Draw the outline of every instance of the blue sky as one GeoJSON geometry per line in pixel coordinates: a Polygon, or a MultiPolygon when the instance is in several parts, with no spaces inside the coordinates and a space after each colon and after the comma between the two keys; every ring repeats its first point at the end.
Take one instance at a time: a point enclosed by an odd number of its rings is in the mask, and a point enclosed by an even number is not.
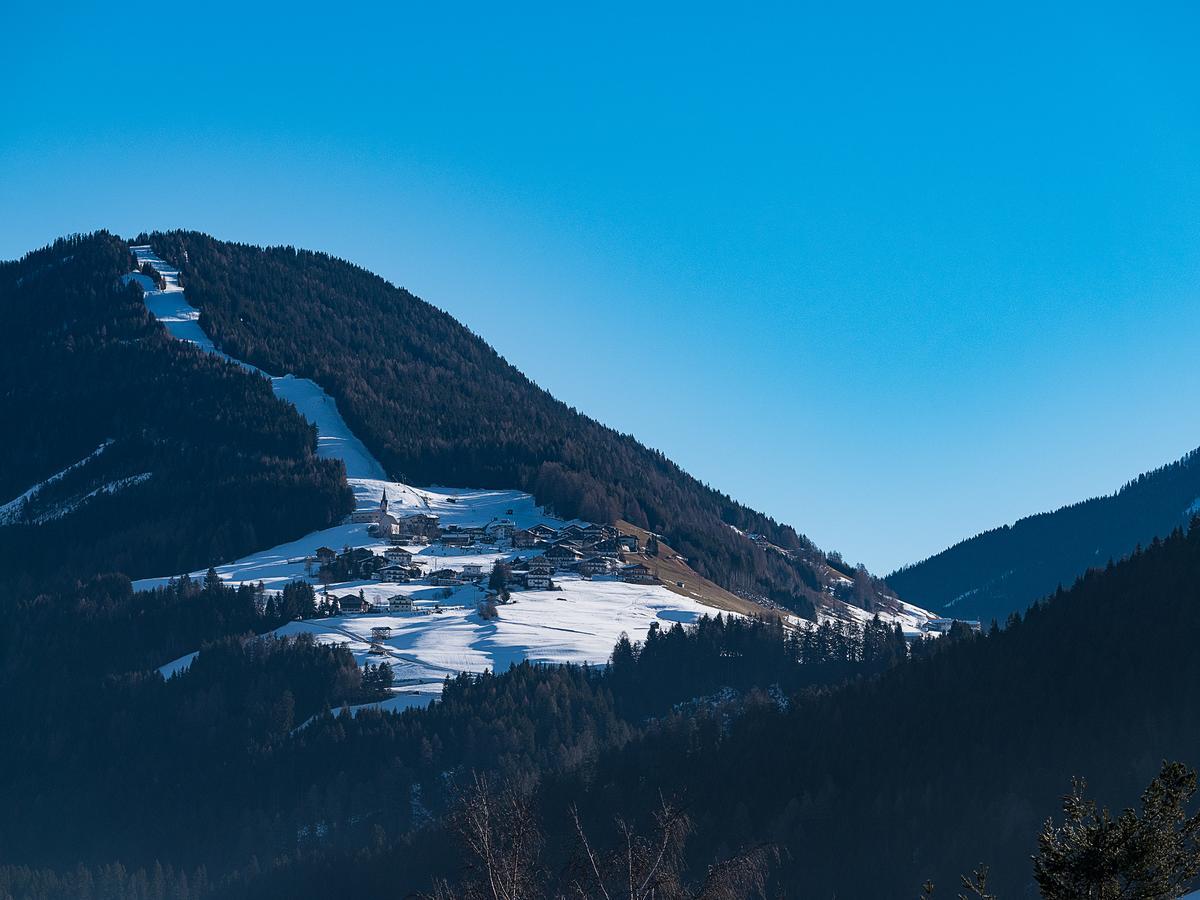
{"type": "Polygon", "coordinates": [[[12,258],[65,232],[190,227],[235,240],[308,246],[353,259],[451,312],[557,397],[669,454],[697,476],[880,572],[919,558],[985,528],[1097,493],[1200,445],[1194,406],[1200,384],[1200,85],[1195,56],[1200,15],[1194,4],[781,4],[777,6],[608,4],[586,12],[571,6],[214,5],[136,10],[97,4],[43,15],[33,3],[0,10],[0,258],[12,258]]]}

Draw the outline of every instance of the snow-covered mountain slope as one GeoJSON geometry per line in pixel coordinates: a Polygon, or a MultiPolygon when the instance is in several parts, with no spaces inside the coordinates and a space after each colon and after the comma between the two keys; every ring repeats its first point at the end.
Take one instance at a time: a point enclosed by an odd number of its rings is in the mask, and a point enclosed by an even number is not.
{"type": "Polygon", "coordinates": [[[387,478],[382,466],[351,431],[338,411],[336,402],[311,380],[290,375],[272,376],[242,361],[234,359],[218,349],[200,326],[198,310],[190,306],[179,283],[178,271],[155,255],[149,246],[135,246],[130,249],[140,264],[149,263],[161,278],[164,286],[161,290],[151,278],[137,271],[126,276],[127,280],[135,280],[142,286],[147,307],[174,337],[194,344],[203,350],[235,363],[248,371],[256,372],[270,379],[273,391],[277,396],[290,402],[318,429],[318,457],[343,460],[349,477],[382,480],[387,478]]]}
{"type": "MultiPolygon", "coordinates": [[[[393,584],[368,579],[328,585],[331,594],[377,600],[401,595],[411,597],[415,611],[381,615],[351,615],[288,624],[279,633],[313,632],[324,640],[345,642],[361,661],[390,661],[398,680],[396,705],[426,701],[440,692],[443,677],[463,671],[503,668],[522,660],[603,664],[622,631],[639,640],[653,623],[693,622],[712,609],[657,585],[632,585],[609,578],[586,580],[574,575],[558,575],[559,590],[518,592],[515,603],[501,606],[498,620],[485,621],[476,610],[483,591],[473,584],[447,588],[423,584],[393,584]],[[376,643],[383,653],[370,654],[371,628],[392,627],[394,636],[376,643]]],[[[567,523],[550,516],[525,492],[417,487],[387,480],[382,467],[344,422],[333,400],[311,380],[261,373],[270,378],[275,394],[290,401],[318,430],[318,451],[323,457],[343,459],[358,509],[375,509],[386,491],[391,511],[436,513],[444,525],[482,525],[503,516],[522,528],[541,523],[557,528],[567,523]]],[[[369,534],[367,523],[345,523],[217,567],[219,576],[228,583],[261,582],[269,589],[279,589],[293,580],[312,580],[312,560],[318,548],[367,548],[381,553],[388,545],[369,534]]],[[[126,277],[141,284],[147,307],[174,336],[255,372],[261,371],[221,352],[199,326],[199,312],[188,304],[176,271],[145,246],[132,248],[139,264],[149,263],[164,285],[139,272],[126,277]]],[[[498,559],[512,559],[520,552],[498,546],[454,550],[435,543],[406,547],[429,570],[478,564],[487,569],[498,559]]],[[[168,581],[167,576],[136,581],[135,588],[148,589],[168,581]]],[[[194,653],[161,668],[168,675],[186,666],[194,653]]]]}

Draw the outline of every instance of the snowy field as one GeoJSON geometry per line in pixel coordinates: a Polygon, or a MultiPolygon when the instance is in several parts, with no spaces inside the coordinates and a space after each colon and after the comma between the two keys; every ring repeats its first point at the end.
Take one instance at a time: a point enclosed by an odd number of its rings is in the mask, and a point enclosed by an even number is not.
{"type": "MultiPolygon", "coordinates": [[[[558,574],[556,591],[514,591],[512,603],[498,606],[499,618],[486,622],[476,611],[484,591],[474,584],[448,588],[419,583],[393,584],[367,580],[328,585],[331,595],[363,594],[369,599],[406,595],[413,599],[414,612],[356,614],[287,623],[276,634],[313,633],[319,641],[346,644],[360,664],[390,662],[397,679],[393,698],[380,705],[393,709],[426,704],[440,693],[444,677],[462,672],[502,671],[521,661],[605,664],[621,632],[642,640],[651,624],[691,623],[714,610],[657,585],[632,585],[611,578],[583,579],[576,575],[558,574]],[[370,629],[387,626],[393,632],[372,651],[370,629]]],[[[383,468],[346,424],[332,399],[312,380],[270,375],[220,352],[199,326],[199,312],[188,304],[175,269],[156,257],[149,247],[133,247],[138,262],[149,262],[167,283],[164,291],[140,272],[125,277],[142,285],[146,306],[174,336],[269,378],[276,395],[291,402],[318,429],[318,455],[344,460],[358,509],[375,509],[386,490],[390,512],[397,517],[418,512],[437,514],[443,525],[480,526],[504,517],[523,529],[542,522],[557,529],[567,523],[546,514],[526,492],[413,486],[387,481],[383,468]]],[[[367,524],[341,524],[216,568],[225,583],[263,582],[268,590],[278,590],[292,580],[313,580],[309,561],[317,549],[369,548],[380,554],[388,545],[369,534],[367,524]]],[[[499,546],[454,549],[434,544],[405,547],[426,571],[481,563],[485,574],[496,560],[513,558],[522,552],[499,546]]],[[[167,677],[191,664],[194,652],[159,669],[167,677]]],[[[166,583],[171,575],[137,581],[134,587],[143,591],[166,583]]]]}

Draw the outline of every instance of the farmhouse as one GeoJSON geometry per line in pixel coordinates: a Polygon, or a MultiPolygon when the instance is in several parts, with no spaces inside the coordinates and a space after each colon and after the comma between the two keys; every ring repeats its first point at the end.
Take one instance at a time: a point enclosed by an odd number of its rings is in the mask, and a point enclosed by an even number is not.
{"type": "Polygon", "coordinates": [[[510,539],[516,530],[515,524],[510,519],[500,519],[489,523],[484,526],[484,530],[488,537],[494,541],[498,541],[510,539]]]}
{"type": "Polygon", "coordinates": [[[345,614],[365,612],[366,605],[360,597],[352,595],[348,595],[337,599],[339,610],[345,614]]]}
{"type": "Polygon", "coordinates": [[[551,576],[547,573],[530,571],[526,576],[525,583],[527,589],[534,590],[547,590],[551,588],[552,581],[551,576]]]}
{"type": "Polygon", "coordinates": [[[462,578],[465,580],[470,580],[482,577],[482,565],[475,563],[469,563],[462,566],[462,578]]]}
{"type": "Polygon", "coordinates": [[[606,575],[610,573],[611,569],[614,564],[611,560],[603,556],[595,556],[583,560],[579,564],[578,569],[581,575],[589,576],[606,575]]]}
{"type": "Polygon", "coordinates": [[[518,549],[527,549],[537,547],[544,539],[531,529],[523,529],[514,531],[511,537],[512,547],[518,549]]]}
{"type": "Polygon", "coordinates": [[[413,608],[413,602],[411,597],[407,595],[395,595],[389,598],[389,610],[392,612],[411,612],[413,608]]]}
{"type": "Polygon", "coordinates": [[[440,520],[437,515],[422,513],[417,513],[405,517],[400,521],[398,533],[405,538],[416,539],[412,542],[427,542],[437,538],[440,530],[440,520]]]}
{"type": "Polygon", "coordinates": [[[622,567],[620,571],[621,580],[628,583],[641,584],[654,584],[658,583],[658,579],[651,571],[648,567],[640,563],[635,563],[622,567]]]}
{"type": "Polygon", "coordinates": [[[527,564],[527,568],[530,573],[550,574],[554,569],[554,564],[543,556],[538,556],[529,560],[527,564]]]}
{"type": "Polygon", "coordinates": [[[389,564],[379,569],[379,576],[380,580],[390,583],[404,583],[408,581],[410,572],[409,567],[396,564],[389,564]]]}
{"type": "Polygon", "coordinates": [[[546,551],[542,558],[550,562],[556,570],[561,570],[577,564],[582,557],[582,553],[573,547],[560,542],[546,551]]]}
{"type": "Polygon", "coordinates": [[[430,575],[430,583],[434,585],[443,586],[455,586],[460,583],[458,574],[449,568],[436,571],[430,575]]]}
{"type": "Polygon", "coordinates": [[[318,548],[315,552],[316,559],[321,565],[325,565],[331,563],[335,560],[337,555],[335,551],[329,547],[323,546],[318,548]]]}
{"type": "Polygon", "coordinates": [[[394,547],[390,547],[384,551],[383,556],[389,564],[404,566],[410,566],[412,561],[412,554],[405,549],[394,547]]]}
{"type": "Polygon", "coordinates": [[[621,547],[617,540],[612,538],[608,538],[586,545],[584,549],[586,553],[614,558],[620,557],[621,547]]]}

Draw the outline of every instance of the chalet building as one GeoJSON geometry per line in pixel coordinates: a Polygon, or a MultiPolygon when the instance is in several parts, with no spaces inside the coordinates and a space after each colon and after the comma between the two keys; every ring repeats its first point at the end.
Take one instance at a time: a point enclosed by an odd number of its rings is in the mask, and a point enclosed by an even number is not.
{"type": "Polygon", "coordinates": [[[435,540],[439,535],[440,529],[440,519],[437,515],[425,513],[417,513],[403,517],[400,522],[399,532],[403,535],[414,538],[423,538],[427,541],[435,540]]]}
{"type": "Polygon", "coordinates": [[[336,552],[332,549],[328,547],[322,546],[315,551],[315,555],[318,562],[322,565],[326,565],[334,562],[337,556],[336,552]]]}
{"type": "Polygon", "coordinates": [[[351,513],[349,518],[349,522],[355,524],[377,524],[379,514],[377,508],[366,508],[364,509],[358,509],[351,513]]]}
{"type": "Polygon", "coordinates": [[[437,586],[456,586],[460,584],[458,573],[450,569],[443,569],[431,574],[430,579],[430,583],[437,586]]]}
{"type": "Polygon", "coordinates": [[[582,539],[586,542],[594,542],[609,539],[614,539],[617,535],[617,531],[612,525],[603,525],[591,524],[583,529],[582,539]]]}
{"type": "Polygon", "coordinates": [[[635,535],[620,534],[616,539],[618,544],[623,551],[633,553],[639,552],[639,538],[635,535]]]}
{"type": "Polygon", "coordinates": [[[603,556],[615,559],[620,555],[622,549],[618,541],[612,538],[597,541],[591,544],[585,545],[584,551],[589,554],[603,556]]]}
{"type": "Polygon", "coordinates": [[[409,581],[410,574],[410,570],[407,566],[403,566],[396,564],[389,564],[382,567],[379,571],[378,576],[381,581],[391,583],[405,583],[409,581]]]}
{"type": "Polygon", "coordinates": [[[360,613],[366,610],[364,601],[357,596],[349,595],[337,599],[338,607],[343,614],[360,613]]]}
{"type": "Polygon", "coordinates": [[[387,565],[387,561],[381,557],[373,555],[360,559],[357,564],[359,576],[363,578],[372,578],[377,577],[378,573],[387,565]]]}
{"type": "Polygon", "coordinates": [[[528,529],[533,534],[543,540],[553,539],[559,533],[554,529],[542,523],[538,523],[528,529]]]}
{"type": "Polygon", "coordinates": [[[613,563],[610,559],[602,556],[595,556],[582,560],[577,567],[581,575],[591,577],[608,574],[612,571],[613,563]]]}
{"type": "Polygon", "coordinates": [[[550,548],[544,553],[542,558],[548,560],[557,571],[576,565],[582,558],[582,553],[574,547],[559,543],[550,548]]]}
{"type": "Polygon", "coordinates": [[[384,551],[383,556],[389,564],[399,565],[407,567],[411,565],[412,561],[412,554],[406,550],[396,547],[390,547],[384,551]]]}
{"type": "Polygon", "coordinates": [[[525,581],[526,588],[532,590],[549,590],[552,585],[552,580],[550,574],[546,573],[530,571],[526,576],[525,581]]]}
{"type": "Polygon", "coordinates": [[[441,535],[440,542],[447,547],[470,547],[474,542],[474,538],[469,533],[463,532],[448,532],[441,535]]]}
{"type": "Polygon", "coordinates": [[[482,577],[482,564],[470,563],[462,566],[462,578],[465,580],[472,580],[482,577]]]}
{"type": "Polygon", "coordinates": [[[656,584],[659,580],[651,571],[648,567],[640,563],[635,563],[621,568],[620,572],[621,580],[628,583],[639,584],[656,584]]]}
{"type": "Polygon", "coordinates": [[[395,595],[389,598],[389,611],[394,612],[411,612],[413,609],[413,602],[411,597],[407,595],[395,595]]]}
{"type": "Polygon", "coordinates": [[[513,532],[511,536],[511,543],[513,548],[520,549],[527,549],[536,547],[545,540],[531,529],[521,529],[513,532]]]}
{"type": "Polygon", "coordinates": [[[554,569],[554,564],[543,555],[532,558],[528,561],[527,568],[530,573],[535,573],[550,574],[554,569]]]}
{"type": "Polygon", "coordinates": [[[508,519],[499,519],[485,525],[484,530],[487,536],[492,540],[497,542],[510,539],[516,530],[515,523],[508,519]]]}
{"type": "Polygon", "coordinates": [[[582,526],[575,524],[569,524],[558,531],[558,537],[561,539],[569,539],[578,540],[582,538],[585,530],[582,526]]]}

